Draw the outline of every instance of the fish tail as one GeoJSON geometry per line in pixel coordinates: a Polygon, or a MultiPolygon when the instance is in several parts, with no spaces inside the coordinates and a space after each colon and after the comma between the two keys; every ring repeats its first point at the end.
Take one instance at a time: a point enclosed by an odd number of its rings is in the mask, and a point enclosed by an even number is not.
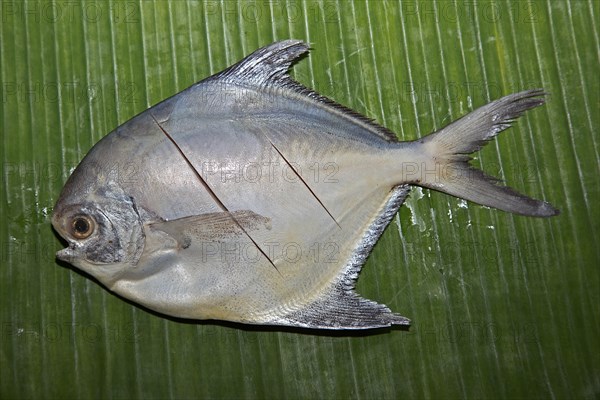
{"type": "Polygon", "coordinates": [[[547,202],[533,199],[519,193],[509,187],[500,185],[498,179],[489,176],[469,165],[470,153],[476,152],[502,131],[510,127],[512,122],[526,111],[544,104],[544,92],[539,89],[515,93],[499,99],[479,108],[442,129],[419,140],[426,162],[426,170],[415,180],[411,183],[443,192],[487,206],[526,216],[545,217],[556,215],[560,212],[547,202]]]}

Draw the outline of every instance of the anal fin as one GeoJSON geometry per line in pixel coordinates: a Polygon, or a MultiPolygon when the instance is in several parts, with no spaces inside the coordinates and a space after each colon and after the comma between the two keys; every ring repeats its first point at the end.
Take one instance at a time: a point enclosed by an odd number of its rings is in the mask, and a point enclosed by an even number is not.
{"type": "Polygon", "coordinates": [[[300,309],[292,311],[273,323],[316,329],[351,330],[369,329],[389,327],[394,325],[401,326],[410,326],[410,320],[393,312],[386,306],[361,297],[354,291],[355,281],[372,248],[409,193],[410,187],[405,184],[392,189],[387,200],[362,237],[346,267],[327,293],[300,309]]]}
{"type": "Polygon", "coordinates": [[[351,290],[338,285],[325,296],[310,304],[301,310],[294,311],[282,318],[281,323],[305,328],[341,330],[346,329],[353,330],[389,327],[393,325],[409,326],[411,320],[394,313],[386,306],[361,297],[351,290]]]}

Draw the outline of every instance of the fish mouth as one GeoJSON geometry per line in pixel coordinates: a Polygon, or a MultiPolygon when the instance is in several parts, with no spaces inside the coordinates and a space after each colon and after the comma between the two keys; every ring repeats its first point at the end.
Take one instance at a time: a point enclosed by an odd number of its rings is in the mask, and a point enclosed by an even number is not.
{"type": "Polygon", "coordinates": [[[65,238],[62,234],[62,232],[54,227],[55,231],[60,235],[63,241],[67,242],[68,246],[56,252],[56,258],[59,260],[71,263],[74,259],[76,255],[76,251],[75,244],[69,240],[65,239],[65,238]]]}
{"type": "Polygon", "coordinates": [[[60,237],[62,241],[67,242],[68,245],[69,246],[61,250],[57,251],[56,258],[62,261],[68,262],[72,261],[75,255],[75,245],[71,241],[67,239],[59,213],[55,211],[53,214],[51,223],[54,230],[60,237]]]}
{"type": "Polygon", "coordinates": [[[69,262],[69,263],[74,259],[75,255],[75,248],[71,245],[69,245],[69,246],[63,249],[58,251],[56,254],[56,258],[62,261],[69,262]]]}

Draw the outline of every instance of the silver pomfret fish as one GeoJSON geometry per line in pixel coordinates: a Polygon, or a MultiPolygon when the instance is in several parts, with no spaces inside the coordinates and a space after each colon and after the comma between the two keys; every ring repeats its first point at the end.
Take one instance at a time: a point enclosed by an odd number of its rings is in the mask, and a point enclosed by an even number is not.
{"type": "Polygon", "coordinates": [[[191,319],[216,319],[246,323],[334,329],[360,329],[409,324],[409,320],[374,302],[360,297],[354,291],[355,280],[375,242],[405,199],[412,185],[434,189],[474,202],[521,215],[545,217],[559,213],[550,204],[523,196],[468,165],[469,157],[525,111],[544,103],[542,90],[532,90],[510,95],[485,105],[435,133],[412,142],[399,142],[392,132],[292,80],[287,73],[293,61],[308,51],[308,44],[289,39],[261,48],[235,65],[196,84],[127,121],[95,145],[68,179],[51,217],[55,230],[70,244],[56,255],[95,277],[110,290],[160,313],[191,319]]]}

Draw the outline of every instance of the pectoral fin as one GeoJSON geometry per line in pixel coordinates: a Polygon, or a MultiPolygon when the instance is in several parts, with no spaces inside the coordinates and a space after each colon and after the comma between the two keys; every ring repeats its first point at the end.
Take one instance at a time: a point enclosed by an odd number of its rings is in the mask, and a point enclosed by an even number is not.
{"type": "Polygon", "coordinates": [[[193,241],[204,242],[220,242],[228,240],[234,237],[244,235],[242,227],[248,232],[262,228],[270,229],[270,219],[257,214],[249,210],[241,210],[232,212],[216,212],[190,216],[168,221],[163,221],[150,224],[149,229],[154,232],[160,231],[165,233],[177,242],[177,247],[184,249],[189,248],[193,241]]]}

